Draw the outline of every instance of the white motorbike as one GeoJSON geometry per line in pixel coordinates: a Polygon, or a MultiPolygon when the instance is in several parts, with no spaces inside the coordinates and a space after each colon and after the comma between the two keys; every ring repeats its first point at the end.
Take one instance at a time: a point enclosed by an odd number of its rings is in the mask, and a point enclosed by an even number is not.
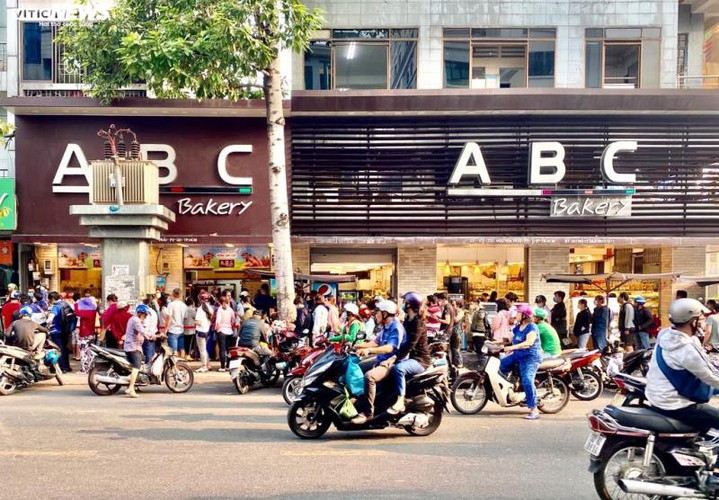
{"type": "MultiPolygon", "coordinates": [[[[484,358],[480,360],[478,370],[465,373],[458,378],[451,391],[451,400],[455,409],[462,414],[478,414],[490,399],[503,407],[526,405],[526,395],[521,385],[521,380],[517,374],[511,374],[506,378],[501,374],[499,354],[505,349],[501,343],[485,342],[481,350],[484,358]]],[[[570,389],[558,375],[568,370],[572,365],[563,358],[543,360],[535,379],[538,409],[544,413],[557,413],[567,405],[570,397],[570,389]]]]}

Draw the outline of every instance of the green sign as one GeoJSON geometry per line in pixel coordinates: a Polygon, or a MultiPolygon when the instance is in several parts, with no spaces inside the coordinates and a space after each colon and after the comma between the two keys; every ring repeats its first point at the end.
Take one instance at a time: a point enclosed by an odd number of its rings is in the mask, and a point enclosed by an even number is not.
{"type": "Polygon", "coordinates": [[[15,195],[15,179],[5,178],[0,178],[0,230],[15,230],[17,226],[16,198],[15,195]]]}

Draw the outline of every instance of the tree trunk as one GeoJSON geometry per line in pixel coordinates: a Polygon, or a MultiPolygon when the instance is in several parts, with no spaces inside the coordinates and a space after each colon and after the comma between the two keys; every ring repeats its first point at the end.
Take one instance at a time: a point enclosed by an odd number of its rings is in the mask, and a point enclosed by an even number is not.
{"type": "Polygon", "coordinates": [[[274,59],[264,77],[264,92],[266,101],[270,188],[270,198],[274,263],[274,269],[277,281],[277,299],[279,316],[281,320],[293,321],[297,315],[294,305],[294,285],[287,183],[284,129],[285,124],[281,83],[279,52],[274,59]]]}

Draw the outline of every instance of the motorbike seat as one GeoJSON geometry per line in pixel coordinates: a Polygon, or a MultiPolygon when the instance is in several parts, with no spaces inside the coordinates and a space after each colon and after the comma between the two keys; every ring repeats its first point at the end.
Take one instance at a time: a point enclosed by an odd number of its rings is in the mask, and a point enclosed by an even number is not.
{"type": "Polygon", "coordinates": [[[560,354],[561,356],[565,357],[569,356],[582,355],[587,352],[587,348],[574,348],[570,349],[566,349],[561,351],[560,354]]]}
{"type": "Polygon", "coordinates": [[[562,367],[566,362],[565,358],[560,357],[556,358],[550,358],[543,360],[538,369],[538,371],[546,371],[556,369],[562,367]]]}
{"type": "Polygon", "coordinates": [[[439,366],[431,366],[424,371],[409,378],[408,380],[412,381],[417,380],[422,380],[420,379],[431,377],[435,375],[444,373],[448,369],[443,365],[439,366]]]}
{"type": "Polygon", "coordinates": [[[699,432],[697,429],[679,420],[668,417],[649,408],[641,407],[622,407],[608,406],[604,411],[622,425],[632,427],[648,430],[661,433],[686,433],[699,432]]]}
{"type": "Polygon", "coordinates": [[[236,349],[238,350],[237,354],[241,357],[245,357],[249,359],[258,366],[261,365],[260,355],[250,348],[240,346],[236,349]]]}
{"type": "Polygon", "coordinates": [[[115,355],[123,357],[126,357],[126,353],[124,350],[104,347],[103,349],[108,352],[115,355]]]}

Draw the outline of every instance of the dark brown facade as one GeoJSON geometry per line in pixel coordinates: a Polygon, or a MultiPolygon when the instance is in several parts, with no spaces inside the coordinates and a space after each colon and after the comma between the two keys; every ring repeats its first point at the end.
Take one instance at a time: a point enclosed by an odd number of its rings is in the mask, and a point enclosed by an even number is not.
{"type": "MultiPolygon", "coordinates": [[[[103,144],[96,132],[112,124],[133,129],[142,145],[152,145],[150,159],[166,160],[169,154],[175,154],[176,179],[161,189],[178,193],[161,195],[161,202],[176,213],[177,221],[171,224],[165,236],[168,242],[193,243],[197,242],[266,243],[271,240],[267,164],[266,130],[263,118],[210,118],[87,116],[68,115],[52,116],[37,116],[17,115],[16,158],[18,205],[18,230],[14,237],[16,241],[32,242],[39,241],[86,241],[88,229],[80,226],[77,218],[69,215],[70,204],[88,204],[88,195],[63,192],[73,190],[73,186],[87,186],[84,176],[77,175],[81,160],[79,150],[88,162],[102,157],[103,144]],[[239,150],[226,155],[227,174],[237,178],[251,178],[252,194],[236,194],[240,186],[230,184],[222,179],[218,167],[218,160],[223,149],[238,144],[239,150]]],[[[160,176],[166,175],[171,171],[161,167],[160,176]]]]}

